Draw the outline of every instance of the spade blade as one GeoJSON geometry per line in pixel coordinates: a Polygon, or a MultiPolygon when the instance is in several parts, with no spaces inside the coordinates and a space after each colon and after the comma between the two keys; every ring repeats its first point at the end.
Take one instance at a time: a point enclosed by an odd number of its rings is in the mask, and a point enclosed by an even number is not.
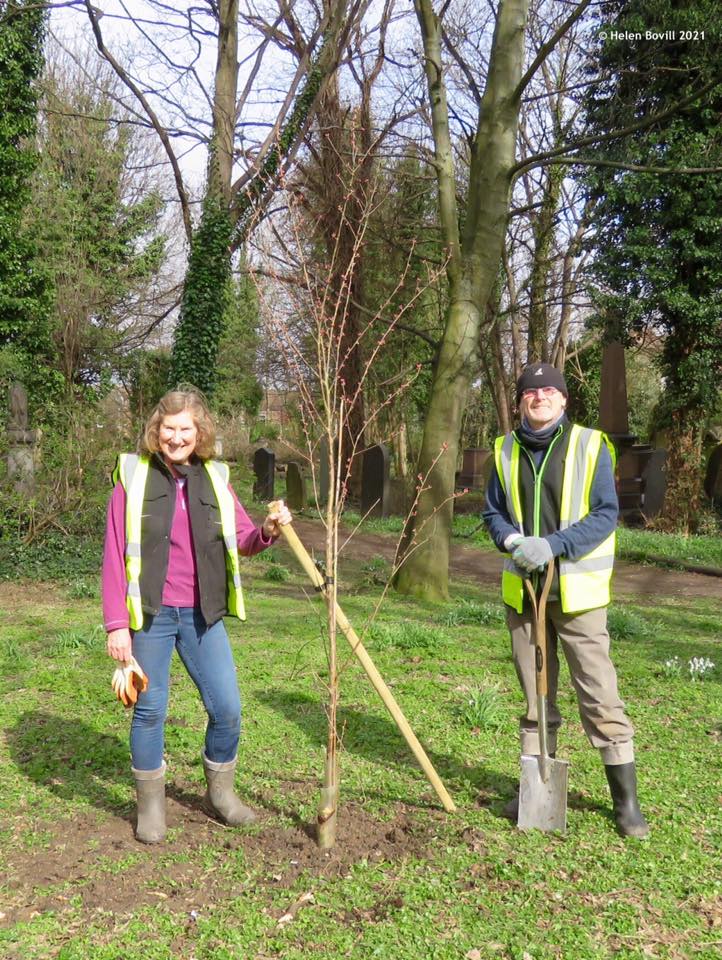
{"type": "Polygon", "coordinates": [[[521,755],[521,769],[518,818],[517,824],[520,829],[537,829],[547,832],[553,831],[566,832],[568,762],[546,757],[547,775],[546,781],[542,778],[541,757],[521,755]]]}

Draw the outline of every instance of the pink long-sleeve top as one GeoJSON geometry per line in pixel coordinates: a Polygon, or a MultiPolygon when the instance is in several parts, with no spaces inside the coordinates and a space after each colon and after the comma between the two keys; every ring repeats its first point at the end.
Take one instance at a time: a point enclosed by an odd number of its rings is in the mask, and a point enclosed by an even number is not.
{"type": "MultiPolygon", "coordinates": [[[[104,624],[107,631],[129,627],[129,616],[126,604],[127,582],[125,568],[125,550],[126,544],[125,523],[126,494],[122,483],[117,483],[109,500],[102,570],[102,600],[104,624]]],[[[176,499],[170,534],[170,544],[167,573],[162,595],[163,605],[181,607],[199,607],[200,603],[195,555],[191,531],[186,478],[176,478],[176,499]]],[[[229,483],[235,506],[236,533],[239,555],[252,556],[262,551],[275,542],[275,538],[265,536],[261,528],[256,526],[246,512],[229,483]]]]}

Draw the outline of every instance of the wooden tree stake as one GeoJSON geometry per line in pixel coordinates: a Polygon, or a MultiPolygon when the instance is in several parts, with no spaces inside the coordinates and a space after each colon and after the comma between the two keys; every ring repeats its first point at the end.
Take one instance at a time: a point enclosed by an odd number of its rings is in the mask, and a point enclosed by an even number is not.
{"type": "MultiPolygon", "coordinates": [[[[342,610],[337,602],[336,607],[337,622],[373,685],[398,727],[447,812],[454,812],[456,807],[423,748],[414,733],[392,694],[342,610]]],[[[282,533],[292,551],[314,586],[320,592],[325,592],[326,586],[323,576],[301,542],[291,523],[280,526],[282,533]]],[[[273,503],[269,505],[269,511],[273,511],[277,504],[273,503]]]]}

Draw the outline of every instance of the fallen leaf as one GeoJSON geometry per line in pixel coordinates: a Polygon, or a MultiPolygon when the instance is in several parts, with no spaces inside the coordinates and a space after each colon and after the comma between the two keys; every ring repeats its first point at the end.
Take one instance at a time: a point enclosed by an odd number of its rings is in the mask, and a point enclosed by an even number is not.
{"type": "Polygon", "coordinates": [[[465,960],[481,960],[481,952],[477,949],[471,949],[465,956],[465,960]]]}

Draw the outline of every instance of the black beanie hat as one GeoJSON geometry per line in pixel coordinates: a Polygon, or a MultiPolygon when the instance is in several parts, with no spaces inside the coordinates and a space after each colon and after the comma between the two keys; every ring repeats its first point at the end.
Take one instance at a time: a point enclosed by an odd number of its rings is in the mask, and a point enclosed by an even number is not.
{"type": "Polygon", "coordinates": [[[538,363],[526,367],[517,381],[516,390],[516,401],[518,406],[523,390],[546,387],[553,387],[560,391],[564,396],[568,398],[568,390],[563,375],[552,364],[538,363]]]}

